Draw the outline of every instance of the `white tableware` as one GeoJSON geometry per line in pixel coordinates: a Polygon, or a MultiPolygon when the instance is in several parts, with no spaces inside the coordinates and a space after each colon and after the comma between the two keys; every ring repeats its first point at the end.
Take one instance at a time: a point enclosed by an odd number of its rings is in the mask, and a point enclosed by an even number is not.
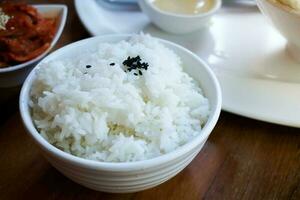
{"type": "Polygon", "coordinates": [[[3,88],[8,88],[15,87],[21,85],[27,76],[28,74],[38,61],[44,57],[51,50],[58,40],[63,30],[66,21],[67,13],[67,8],[65,5],[57,4],[52,4],[50,5],[33,5],[42,15],[46,17],[57,18],[58,20],[58,25],[56,33],[52,41],[50,46],[47,50],[37,57],[33,59],[23,63],[13,66],[6,67],[4,68],[0,68],[0,89],[3,88]]]}
{"type": "MultiPolygon", "coordinates": [[[[173,177],[189,164],[202,148],[218,119],[221,108],[221,92],[218,81],[212,71],[201,59],[191,52],[178,45],[164,40],[159,40],[165,45],[177,53],[181,58],[184,64],[184,70],[200,83],[202,88],[210,103],[211,107],[211,112],[208,120],[200,134],[191,141],[174,151],[164,155],[148,160],[129,163],[113,163],[93,161],[73,156],[58,149],[46,141],[38,132],[34,126],[31,118],[29,104],[29,95],[32,83],[36,76],[35,71],[40,65],[39,63],[29,75],[23,85],[20,96],[20,110],[21,116],[28,133],[38,145],[42,151],[44,155],[52,165],[65,175],[76,182],[89,188],[97,190],[117,193],[132,192],[138,191],[153,187],[173,177]]],[[[73,57],[81,53],[85,49],[95,49],[101,42],[117,42],[125,39],[129,37],[128,35],[110,35],[91,38],[68,45],[54,52],[41,61],[41,63],[56,59],[61,59],[67,57],[73,57]]]]}
{"type": "Polygon", "coordinates": [[[176,35],[172,35],[161,31],[151,24],[149,20],[143,13],[136,11],[115,11],[107,10],[96,5],[94,0],[75,0],[76,9],[84,25],[92,35],[101,35],[105,33],[127,33],[143,31],[157,37],[163,38],[177,43],[185,47],[195,53],[208,63],[210,67],[214,70],[221,84],[223,97],[223,110],[248,117],[269,122],[291,126],[300,127],[300,66],[286,51],[286,40],[270,25],[266,19],[255,6],[248,6],[236,4],[231,7],[225,5],[212,18],[212,23],[210,27],[192,34],[176,35]],[[112,14],[113,18],[109,18],[112,14]]]}
{"type": "Polygon", "coordinates": [[[297,11],[289,7],[274,0],[257,0],[257,4],[262,12],[269,18],[277,29],[288,41],[288,50],[292,56],[300,62],[300,11],[297,12],[297,11]]]}
{"type": "Polygon", "coordinates": [[[193,32],[208,25],[210,22],[211,16],[217,12],[220,9],[222,1],[220,0],[214,0],[214,5],[209,11],[197,14],[193,14],[189,15],[179,14],[168,12],[163,11],[156,7],[151,0],[137,0],[142,10],[150,19],[153,23],[163,30],[170,33],[179,34],[188,33],[193,32]]]}
{"type": "Polygon", "coordinates": [[[96,0],[96,1],[99,5],[100,6],[110,9],[119,10],[135,10],[139,8],[137,2],[137,0],[96,0]]]}

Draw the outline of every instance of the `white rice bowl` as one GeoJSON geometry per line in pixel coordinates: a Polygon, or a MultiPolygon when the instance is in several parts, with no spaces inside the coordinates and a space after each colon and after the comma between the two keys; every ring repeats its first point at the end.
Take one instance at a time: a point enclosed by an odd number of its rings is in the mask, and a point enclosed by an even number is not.
{"type": "Polygon", "coordinates": [[[129,40],[116,43],[101,43],[96,51],[85,53],[73,59],[56,60],[43,63],[36,71],[37,75],[30,93],[30,103],[32,116],[35,126],[45,139],[58,148],[73,155],[88,159],[107,162],[127,162],[144,160],[156,157],[172,151],[193,139],[195,136],[199,135],[210,114],[210,108],[208,100],[204,95],[199,85],[187,73],[183,72],[181,59],[172,51],[164,46],[157,40],[148,35],[134,35],[129,40]],[[136,70],[128,71],[128,67],[121,64],[129,57],[140,56],[141,61],[149,64],[148,70],[140,69],[141,74],[136,70]]]}

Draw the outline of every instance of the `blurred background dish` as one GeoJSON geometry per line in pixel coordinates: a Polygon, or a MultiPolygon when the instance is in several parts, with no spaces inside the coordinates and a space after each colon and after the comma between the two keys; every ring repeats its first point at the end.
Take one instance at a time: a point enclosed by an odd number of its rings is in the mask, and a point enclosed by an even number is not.
{"type": "Polygon", "coordinates": [[[55,33],[51,42],[48,48],[39,55],[28,61],[22,62],[19,64],[11,66],[8,66],[0,68],[0,87],[8,87],[17,86],[23,83],[24,80],[28,73],[37,61],[44,57],[47,53],[51,50],[58,40],[61,34],[65,24],[67,15],[67,7],[63,5],[34,5],[34,6],[41,15],[46,18],[53,18],[57,21],[56,24],[55,33]]]}
{"type": "Polygon", "coordinates": [[[67,6],[58,4],[57,5],[53,4],[51,5],[33,5],[43,17],[50,18],[56,18],[57,22],[55,34],[51,42],[49,47],[42,53],[36,57],[28,61],[12,66],[5,67],[0,69],[0,92],[0,102],[5,102],[13,96],[17,94],[19,90],[21,85],[31,70],[39,60],[43,58],[54,46],[57,42],[63,30],[66,21],[67,13],[67,6]]]}
{"type": "Polygon", "coordinates": [[[207,62],[212,68],[220,81],[223,93],[223,110],[240,115],[268,122],[296,127],[300,127],[300,105],[297,100],[300,99],[300,70],[299,63],[294,60],[290,55],[286,53],[286,39],[280,35],[253,4],[235,3],[225,3],[217,14],[212,17],[211,25],[207,28],[194,33],[178,35],[169,34],[155,27],[150,21],[147,16],[138,10],[132,11],[121,10],[123,11],[110,10],[99,6],[95,0],[75,0],[75,8],[83,24],[91,35],[100,35],[110,33],[129,33],[142,31],[151,35],[175,42],[185,47],[195,53],[207,62]]]}
{"type": "Polygon", "coordinates": [[[28,4],[22,3],[16,3],[4,2],[0,4],[1,25],[0,30],[0,68],[9,68],[14,66],[28,61],[33,59],[41,54],[49,48],[57,29],[57,21],[56,17],[45,17],[34,7],[28,4]]]}
{"type": "Polygon", "coordinates": [[[300,1],[289,1],[277,0],[279,1],[273,0],[257,0],[258,6],[262,12],[264,14],[270,19],[272,23],[281,34],[288,40],[287,49],[289,53],[290,53],[292,57],[300,62],[300,28],[299,30],[300,24],[300,1]]]}
{"type": "Polygon", "coordinates": [[[135,10],[139,9],[139,7],[137,3],[137,0],[96,0],[96,2],[100,5],[109,9],[120,10],[135,10]]]}
{"type": "Polygon", "coordinates": [[[193,32],[209,25],[212,16],[220,9],[221,5],[221,0],[200,0],[202,1],[194,0],[183,1],[165,0],[161,1],[157,0],[137,0],[142,10],[149,18],[153,23],[161,29],[167,32],[177,34],[181,34],[193,32]]]}

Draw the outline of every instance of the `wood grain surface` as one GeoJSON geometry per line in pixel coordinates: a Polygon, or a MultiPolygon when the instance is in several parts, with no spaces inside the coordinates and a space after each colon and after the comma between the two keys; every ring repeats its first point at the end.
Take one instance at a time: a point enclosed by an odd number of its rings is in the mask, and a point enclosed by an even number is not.
{"type": "MultiPolygon", "coordinates": [[[[0,199],[103,199],[132,199],[136,200],[145,199],[150,200],[183,199],[187,200],[202,199],[283,199],[300,200],[300,129],[285,127],[257,121],[223,112],[216,127],[202,150],[190,165],[174,178],[157,187],[139,193],[123,194],[111,194],[94,191],[81,186],[64,177],[43,158],[37,147],[27,134],[21,122],[18,110],[18,98],[16,94],[10,101],[1,104],[0,109],[0,199]]],[[[61,1],[55,0],[43,1],[36,0],[29,3],[63,3],[68,5],[69,11],[67,24],[56,48],[81,39],[89,37],[79,20],[74,9],[73,1],[69,0],[61,1]]]]}

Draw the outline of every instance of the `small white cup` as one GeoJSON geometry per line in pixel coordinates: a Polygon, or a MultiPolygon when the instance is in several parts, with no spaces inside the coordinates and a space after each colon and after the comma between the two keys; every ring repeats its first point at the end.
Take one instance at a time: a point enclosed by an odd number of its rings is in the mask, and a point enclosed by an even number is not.
{"type": "Polygon", "coordinates": [[[166,12],[159,9],[149,0],[138,0],[139,5],[144,13],[148,16],[153,23],[164,31],[175,34],[180,34],[189,33],[197,30],[209,24],[211,16],[216,13],[221,6],[222,2],[221,0],[213,0],[215,1],[214,5],[210,11],[202,13],[191,15],[178,14],[169,12],[166,12]]]}

